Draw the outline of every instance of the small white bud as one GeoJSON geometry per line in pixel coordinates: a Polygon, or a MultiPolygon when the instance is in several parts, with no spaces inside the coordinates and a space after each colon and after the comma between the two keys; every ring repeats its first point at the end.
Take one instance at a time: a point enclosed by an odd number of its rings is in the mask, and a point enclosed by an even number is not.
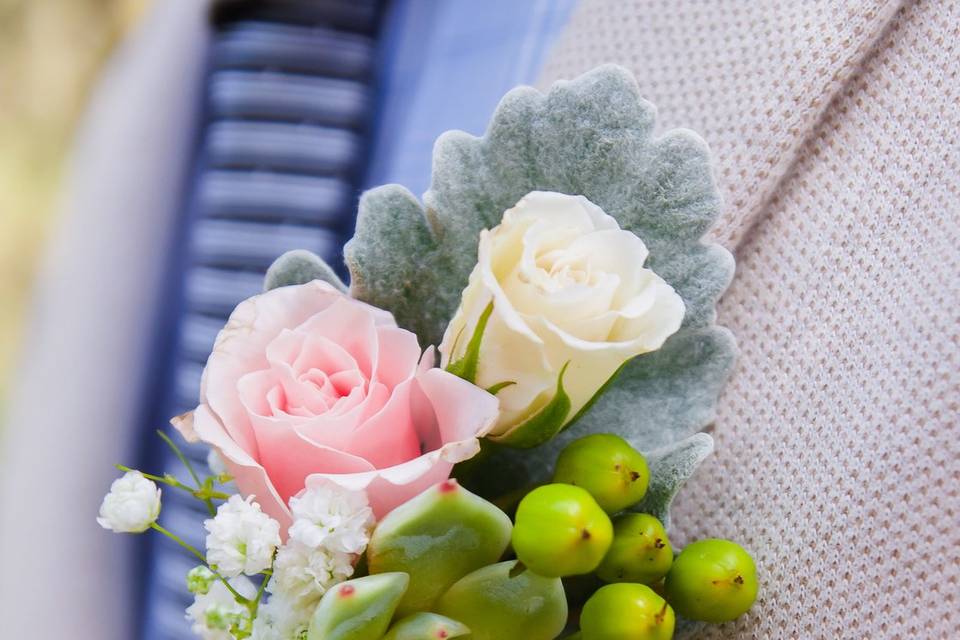
{"type": "Polygon", "coordinates": [[[146,478],[139,471],[129,471],[122,477],[113,482],[109,493],[105,496],[101,505],[97,521],[103,528],[120,533],[141,533],[148,529],[158,518],[161,507],[161,491],[154,482],[146,478]]]}
{"type": "Polygon", "coordinates": [[[207,567],[203,565],[199,565],[188,572],[186,579],[188,591],[194,594],[203,595],[208,593],[211,585],[217,578],[213,572],[207,567]]]}

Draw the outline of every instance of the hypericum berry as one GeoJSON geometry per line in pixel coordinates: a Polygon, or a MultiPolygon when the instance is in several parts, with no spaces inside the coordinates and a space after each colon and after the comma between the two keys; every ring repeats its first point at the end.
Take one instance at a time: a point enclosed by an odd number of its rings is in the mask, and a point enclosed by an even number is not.
{"type": "Polygon", "coordinates": [[[611,434],[594,434],[576,440],[568,445],[559,455],[554,476],[554,482],[576,485],[586,489],[607,513],[616,513],[639,502],[646,494],[649,478],[649,472],[645,457],[621,437],[611,434]]]}
{"type": "Polygon", "coordinates": [[[524,497],[518,507],[512,537],[513,547],[519,560],[536,573],[549,577],[569,576],[588,573],[594,571],[610,547],[613,533],[612,523],[609,518],[587,491],[578,487],[564,484],[551,484],[537,488],[524,497]]]}
{"type": "Polygon", "coordinates": [[[583,640],[671,640],[676,622],[674,613],[669,604],[646,585],[630,583],[609,584],[598,590],[586,603],[582,611],[580,621],[583,640]]]}
{"type": "Polygon", "coordinates": [[[691,544],[685,547],[675,560],[666,578],[665,587],[667,599],[680,615],[686,618],[709,622],[723,622],[733,620],[747,611],[756,599],[758,587],[755,565],[751,557],[742,547],[731,541],[719,539],[706,539],[691,544]]]}
{"type": "Polygon", "coordinates": [[[606,582],[632,582],[650,584],[660,580],[669,570],[673,562],[673,551],[662,523],[650,514],[625,514],[614,519],[614,538],[610,549],[597,570],[597,575],[606,582]]]}

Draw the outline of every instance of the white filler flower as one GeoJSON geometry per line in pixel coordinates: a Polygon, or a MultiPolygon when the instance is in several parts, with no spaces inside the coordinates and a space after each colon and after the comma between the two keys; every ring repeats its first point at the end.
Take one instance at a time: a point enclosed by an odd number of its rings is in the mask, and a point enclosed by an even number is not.
{"type": "Polygon", "coordinates": [[[204,522],[204,526],[208,532],[206,542],[208,563],[215,567],[223,576],[232,577],[242,574],[255,575],[270,567],[274,552],[280,544],[280,526],[278,522],[262,512],[259,505],[252,501],[252,497],[245,500],[237,495],[232,495],[228,501],[220,506],[215,517],[204,522]]]}
{"type": "Polygon", "coordinates": [[[375,520],[364,491],[351,491],[332,482],[313,478],[308,488],[299,496],[291,498],[290,507],[295,522],[290,529],[290,538],[312,549],[322,546],[333,552],[360,555],[365,549],[375,520]]]}
{"type": "MultiPolygon", "coordinates": [[[[234,636],[230,631],[232,627],[249,630],[251,626],[250,613],[247,607],[237,602],[234,597],[222,582],[217,579],[206,594],[197,594],[193,604],[186,609],[186,619],[192,623],[191,628],[194,634],[205,640],[234,640],[234,636]]],[[[256,588],[251,581],[243,576],[230,580],[231,586],[244,597],[251,599],[256,598],[256,588]]]]}
{"type": "Polygon", "coordinates": [[[120,533],[141,533],[148,529],[158,518],[161,508],[161,491],[154,482],[144,477],[139,471],[129,471],[122,477],[113,482],[109,492],[104,498],[99,511],[97,521],[103,528],[120,533]]]}
{"type": "Polygon", "coordinates": [[[312,549],[294,540],[290,540],[278,553],[274,565],[274,574],[267,588],[275,597],[278,595],[288,600],[294,607],[308,610],[313,608],[328,589],[353,575],[356,556],[349,554],[332,552],[322,547],[312,549]]]}
{"type": "Polygon", "coordinates": [[[289,531],[289,541],[278,553],[274,567],[274,575],[269,586],[271,593],[281,597],[297,609],[313,607],[330,587],[349,578],[353,574],[355,561],[366,549],[375,520],[365,492],[348,490],[330,481],[312,478],[308,489],[289,502],[294,521],[289,531]]]}
{"type": "Polygon", "coordinates": [[[288,599],[279,595],[272,595],[267,602],[260,605],[257,617],[253,624],[251,640],[298,640],[305,639],[313,609],[297,607],[288,599]]]}

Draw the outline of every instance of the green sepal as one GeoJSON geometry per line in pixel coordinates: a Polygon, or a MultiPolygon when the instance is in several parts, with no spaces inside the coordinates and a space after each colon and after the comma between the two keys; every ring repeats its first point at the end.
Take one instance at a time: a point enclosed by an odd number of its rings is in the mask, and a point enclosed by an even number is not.
{"type": "Polygon", "coordinates": [[[495,304],[491,301],[480,316],[462,358],[449,364],[445,370],[475,385],[477,374],[482,338],[495,304]]]}
{"type": "Polygon", "coordinates": [[[512,528],[511,520],[497,507],[463,488],[453,479],[434,486],[395,509],[382,519],[374,531],[367,549],[368,568],[371,574],[400,571],[410,574],[410,585],[397,610],[400,615],[429,610],[439,596],[464,575],[499,560],[509,544],[512,528]]]}
{"type": "Polygon", "coordinates": [[[383,640],[432,640],[454,638],[468,635],[470,631],[468,627],[457,621],[435,613],[418,612],[400,620],[393,625],[383,640]]]}
{"type": "Polygon", "coordinates": [[[558,376],[556,391],[552,399],[533,416],[508,432],[499,436],[488,436],[492,441],[514,448],[532,448],[548,441],[563,429],[572,405],[569,397],[563,388],[563,378],[570,363],[566,362],[558,376]]]}
{"type": "Polygon", "coordinates": [[[567,622],[568,608],[562,583],[559,578],[548,578],[538,575],[514,560],[484,567],[464,577],[452,586],[438,601],[435,610],[443,615],[460,621],[470,627],[470,640],[502,640],[520,637],[524,640],[552,640],[560,634],[567,622]]]}
{"type": "Polygon", "coordinates": [[[387,630],[399,603],[408,586],[409,578],[407,574],[399,572],[367,576],[347,581],[337,585],[326,592],[314,612],[309,625],[307,640],[380,640],[387,630]]]}
{"type": "Polygon", "coordinates": [[[505,388],[516,384],[516,381],[503,381],[487,388],[486,391],[492,395],[496,395],[499,391],[505,388]]]}

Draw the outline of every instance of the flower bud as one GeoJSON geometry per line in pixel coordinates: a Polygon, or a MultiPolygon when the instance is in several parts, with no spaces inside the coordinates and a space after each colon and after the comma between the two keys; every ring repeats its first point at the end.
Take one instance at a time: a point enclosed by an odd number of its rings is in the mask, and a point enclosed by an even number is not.
{"type": "Polygon", "coordinates": [[[128,471],[125,475],[112,483],[110,491],[105,497],[101,505],[97,522],[104,528],[119,533],[141,533],[149,528],[158,518],[161,507],[161,491],[154,482],[146,478],[139,471],[128,471]]]}

